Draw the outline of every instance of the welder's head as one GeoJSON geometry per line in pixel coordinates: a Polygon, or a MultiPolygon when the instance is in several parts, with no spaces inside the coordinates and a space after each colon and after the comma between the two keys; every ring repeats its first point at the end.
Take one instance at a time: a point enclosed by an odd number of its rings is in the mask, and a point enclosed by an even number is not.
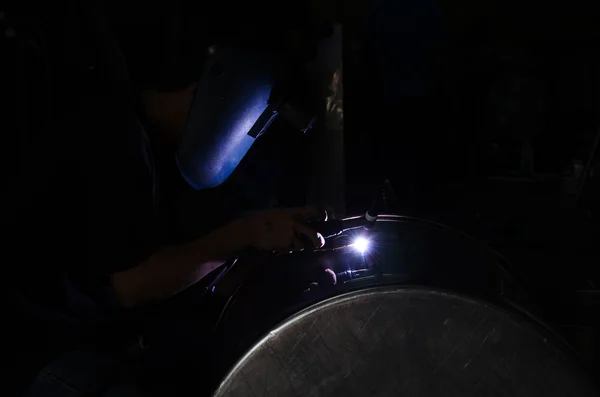
{"type": "MultiPolygon", "coordinates": [[[[315,38],[310,34],[291,34],[287,23],[248,23],[255,20],[250,15],[262,15],[262,8],[248,2],[249,15],[243,17],[234,34],[226,33],[222,23],[209,23],[189,10],[176,12],[180,16],[190,14],[188,23],[178,23],[158,30],[155,40],[148,40],[149,46],[145,54],[128,60],[135,87],[142,92],[142,101],[148,117],[158,128],[169,143],[177,143],[176,161],[185,180],[196,189],[210,188],[222,184],[239,164],[254,142],[269,126],[277,115],[283,102],[288,99],[290,81],[299,86],[301,81],[295,72],[290,73],[290,65],[299,70],[298,65],[316,53],[315,38]],[[164,38],[179,37],[169,41],[164,38]]],[[[139,40],[133,37],[125,53],[137,53],[139,40]]],[[[202,13],[204,18],[208,15],[229,15],[228,9],[223,12],[202,13]]]]}
{"type": "Polygon", "coordinates": [[[181,89],[165,91],[153,88],[143,90],[141,97],[147,117],[159,133],[161,142],[176,145],[176,161],[183,177],[195,189],[211,188],[222,184],[234,170],[258,137],[266,130],[277,115],[278,100],[272,95],[276,80],[276,61],[271,54],[254,49],[213,47],[208,48],[204,63],[196,81],[181,89]]]}
{"type": "Polygon", "coordinates": [[[238,165],[256,139],[266,130],[277,115],[278,104],[272,95],[276,82],[276,65],[273,57],[260,51],[237,48],[222,48],[211,47],[199,80],[196,86],[183,129],[176,156],[178,166],[183,176],[190,185],[197,189],[209,188],[217,186],[224,182],[238,165]]]}
{"type": "Polygon", "coordinates": [[[259,48],[246,48],[236,47],[222,48],[214,46],[208,48],[202,69],[197,81],[182,89],[175,91],[161,92],[155,88],[143,90],[142,99],[147,116],[160,132],[163,142],[177,144],[176,161],[182,176],[195,189],[211,188],[222,184],[232,173],[258,137],[264,133],[276,117],[287,93],[285,89],[287,69],[273,53],[259,48]]]}

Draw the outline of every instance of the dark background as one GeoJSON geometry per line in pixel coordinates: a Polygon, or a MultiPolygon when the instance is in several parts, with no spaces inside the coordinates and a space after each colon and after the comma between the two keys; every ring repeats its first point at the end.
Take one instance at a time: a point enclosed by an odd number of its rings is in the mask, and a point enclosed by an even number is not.
{"type": "Polygon", "coordinates": [[[344,91],[347,204],[348,212],[359,212],[369,202],[369,193],[383,177],[391,178],[398,197],[397,210],[441,221],[469,232],[508,257],[514,270],[535,292],[532,304],[546,319],[560,325],[588,359],[593,359],[598,312],[599,259],[596,244],[599,238],[598,213],[597,144],[600,131],[600,31],[591,4],[577,1],[563,7],[533,2],[372,2],[354,2],[345,9],[344,91]]]}
{"type": "Polygon", "coordinates": [[[580,3],[556,10],[534,4],[440,5],[421,3],[418,10],[409,10],[426,21],[407,29],[395,16],[408,14],[402,3],[379,2],[378,9],[387,16],[374,28],[369,24],[357,37],[346,40],[347,54],[353,42],[360,42],[360,57],[345,56],[345,122],[349,187],[361,185],[374,173],[394,176],[401,181],[397,189],[407,210],[456,219],[465,225],[480,226],[479,232],[519,239],[529,237],[562,241],[566,233],[572,237],[594,218],[594,182],[582,185],[577,175],[589,162],[598,134],[599,34],[590,10],[580,3]],[[372,147],[375,157],[360,162],[359,156],[368,156],[361,147],[372,147]],[[566,226],[569,220],[581,226],[566,226]]]}

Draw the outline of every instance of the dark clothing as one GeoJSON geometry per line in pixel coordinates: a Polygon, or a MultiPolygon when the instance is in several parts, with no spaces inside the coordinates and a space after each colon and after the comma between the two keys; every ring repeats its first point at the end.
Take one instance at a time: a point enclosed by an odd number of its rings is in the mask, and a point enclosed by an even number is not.
{"type": "Polygon", "coordinates": [[[190,205],[196,208],[195,215],[172,211],[176,202],[187,193],[192,193],[178,173],[174,159],[174,152],[160,145],[147,122],[130,81],[127,65],[114,32],[109,29],[100,10],[74,3],[69,6],[48,10],[48,18],[54,22],[44,31],[48,47],[48,79],[31,89],[31,98],[36,98],[39,107],[25,107],[30,128],[18,137],[20,174],[10,191],[15,192],[14,213],[9,224],[12,230],[15,264],[11,267],[9,296],[23,329],[15,332],[26,340],[39,342],[40,347],[28,346],[32,350],[45,350],[52,345],[58,351],[85,343],[102,343],[115,346],[134,337],[141,328],[141,318],[154,308],[126,311],[118,307],[108,282],[110,274],[136,266],[161,246],[197,237],[239,215],[227,205],[234,204],[235,199],[222,200],[223,189],[195,193],[190,205]],[[178,219],[194,221],[194,225],[181,223],[178,219]],[[37,335],[42,328],[44,336],[37,335]]]}
{"type": "Polygon", "coordinates": [[[40,107],[30,107],[31,101],[25,103],[30,128],[18,137],[15,147],[19,148],[19,176],[9,189],[14,195],[14,211],[9,220],[11,235],[9,255],[13,256],[6,279],[11,283],[7,286],[15,327],[10,337],[17,352],[15,365],[23,364],[32,374],[65,351],[90,346],[103,350],[120,350],[137,339],[141,332],[151,328],[158,344],[170,339],[184,344],[186,339],[203,339],[195,330],[210,331],[208,310],[196,310],[198,292],[188,291],[164,302],[137,310],[120,309],[108,281],[112,273],[134,267],[162,246],[197,237],[237,216],[229,205],[235,203],[235,199],[222,200],[222,189],[197,193],[205,197],[201,200],[192,200],[196,213],[179,217],[188,223],[179,222],[173,204],[185,193],[191,192],[177,172],[173,153],[158,144],[144,118],[129,78],[125,60],[114,37],[104,23],[101,12],[73,5],[65,8],[57,7],[50,15],[54,18],[47,33],[49,78],[41,85],[31,85],[31,95],[40,103],[40,107]],[[155,330],[157,323],[164,328],[155,330]]]}
{"type": "Polygon", "coordinates": [[[98,345],[100,349],[117,348],[136,333],[137,319],[132,314],[119,310],[108,283],[108,272],[132,265],[150,249],[138,232],[149,230],[136,222],[149,222],[153,217],[150,169],[135,159],[143,159],[143,152],[128,153],[141,129],[131,128],[137,121],[131,104],[127,112],[119,82],[108,78],[106,63],[95,62],[105,50],[91,32],[74,33],[77,24],[66,11],[57,6],[57,18],[52,25],[54,29],[44,33],[48,48],[48,79],[38,84],[20,84],[19,90],[29,89],[26,100],[19,104],[22,113],[17,115],[17,140],[11,148],[15,153],[16,177],[7,188],[11,192],[10,217],[6,228],[10,231],[5,252],[5,288],[9,309],[9,360],[16,375],[12,379],[17,389],[26,386],[40,369],[66,351],[85,345],[98,345]],[[62,29],[71,34],[66,42],[62,29]]]}
{"type": "MultiPolygon", "coordinates": [[[[72,86],[68,96],[58,98],[60,109],[56,109],[53,129],[65,135],[57,142],[41,143],[34,138],[30,146],[39,148],[43,155],[29,159],[31,168],[37,172],[36,186],[25,186],[21,221],[18,227],[23,232],[19,243],[23,245],[25,267],[19,278],[24,283],[14,295],[19,303],[23,304],[50,323],[70,323],[62,333],[68,341],[72,332],[91,332],[96,325],[112,321],[115,303],[107,280],[111,273],[132,267],[148,256],[158,243],[156,207],[157,199],[154,166],[147,136],[139,121],[132,102],[119,98],[123,91],[91,73],[82,80],[82,90],[72,86]]],[[[100,66],[93,66],[101,77],[100,66]]]]}
{"type": "Polygon", "coordinates": [[[8,298],[15,321],[14,343],[24,364],[31,365],[39,360],[41,365],[65,350],[88,344],[108,346],[117,349],[139,333],[140,321],[137,311],[123,311],[118,306],[108,282],[110,273],[136,266],[160,245],[165,233],[158,223],[159,188],[155,162],[148,134],[142,123],[136,98],[128,83],[127,70],[115,41],[103,24],[101,13],[71,4],[48,12],[49,26],[42,26],[46,46],[46,79],[40,84],[20,86],[21,90],[30,88],[28,99],[22,105],[21,123],[28,128],[16,129],[19,173],[9,189],[14,195],[13,209],[8,225],[11,231],[8,256],[14,258],[6,274],[8,298]]]}

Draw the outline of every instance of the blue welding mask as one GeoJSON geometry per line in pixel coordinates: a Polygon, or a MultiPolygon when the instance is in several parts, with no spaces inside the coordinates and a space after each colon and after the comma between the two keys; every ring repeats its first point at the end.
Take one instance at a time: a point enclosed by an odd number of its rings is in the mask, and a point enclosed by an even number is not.
{"type": "Polygon", "coordinates": [[[269,55],[261,52],[233,48],[235,49],[214,49],[209,52],[199,81],[197,85],[177,153],[177,164],[184,179],[196,190],[215,187],[223,183],[230,176],[256,140],[269,126],[276,117],[278,105],[273,98],[273,91],[276,83],[277,67],[275,59],[269,55]]]}

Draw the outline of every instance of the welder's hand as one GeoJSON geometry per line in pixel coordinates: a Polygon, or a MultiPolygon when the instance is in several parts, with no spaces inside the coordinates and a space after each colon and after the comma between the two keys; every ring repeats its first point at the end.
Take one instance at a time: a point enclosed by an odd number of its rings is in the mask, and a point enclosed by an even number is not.
{"type": "Polygon", "coordinates": [[[260,212],[247,219],[248,232],[250,236],[251,245],[256,248],[265,250],[282,252],[291,251],[296,251],[304,249],[313,249],[322,247],[325,242],[323,236],[306,225],[306,221],[320,216],[319,211],[313,208],[307,207],[299,208],[275,209],[260,212]]]}

